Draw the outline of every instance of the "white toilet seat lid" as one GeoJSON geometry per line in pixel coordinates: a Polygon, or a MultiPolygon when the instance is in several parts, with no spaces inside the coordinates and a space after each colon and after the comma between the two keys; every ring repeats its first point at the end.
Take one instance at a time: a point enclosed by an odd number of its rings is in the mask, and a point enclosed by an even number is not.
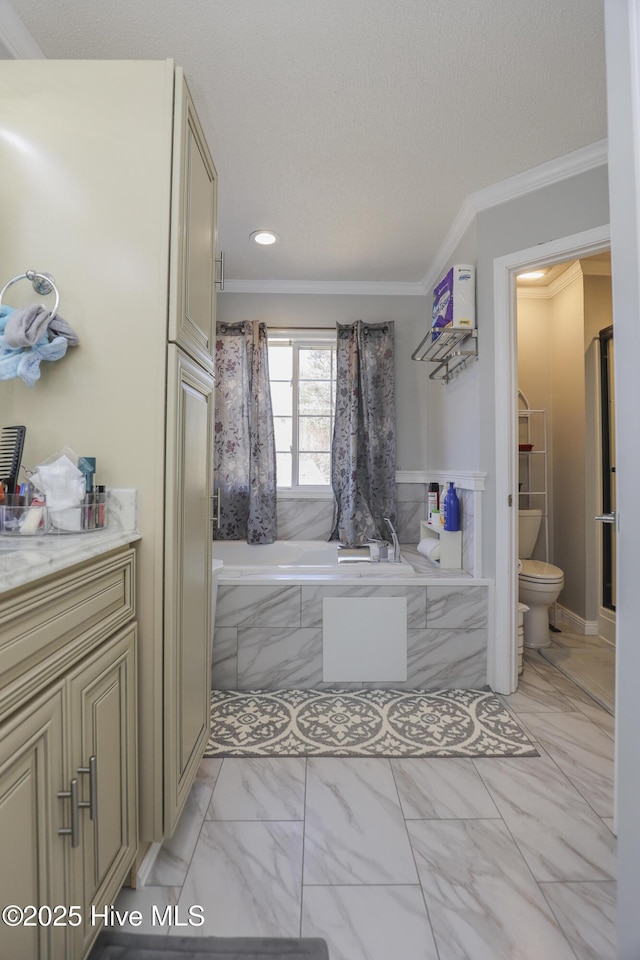
{"type": "Polygon", "coordinates": [[[522,568],[519,575],[520,580],[525,580],[555,582],[563,581],[564,577],[563,570],[547,562],[527,559],[522,561],[522,568]]]}

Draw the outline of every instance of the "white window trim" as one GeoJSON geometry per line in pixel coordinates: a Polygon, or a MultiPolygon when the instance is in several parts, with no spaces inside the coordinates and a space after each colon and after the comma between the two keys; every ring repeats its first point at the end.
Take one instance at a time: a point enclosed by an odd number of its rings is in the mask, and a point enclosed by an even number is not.
{"type": "MultiPolygon", "coordinates": [[[[283,343],[311,344],[316,343],[320,345],[335,344],[337,340],[337,332],[336,327],[310,328],[268,328],[268,342],[279,341],[283,343]]],[[[295,499],[322,500],[333,500],[334,496],[331,484],[325,485],[302,485],[278,487],[276,492],[278,500],[295,499]]],[[[297,429],[294,416],[294,438],[297,429]]],[[[294,375],[297,380],[297,371],[294,365],[294,375]]]]}

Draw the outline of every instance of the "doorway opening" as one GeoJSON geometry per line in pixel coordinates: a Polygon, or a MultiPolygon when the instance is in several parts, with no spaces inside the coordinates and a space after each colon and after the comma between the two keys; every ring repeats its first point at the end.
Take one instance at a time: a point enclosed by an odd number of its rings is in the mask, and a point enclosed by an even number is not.
{"type": "MultiPolygon", "coordinates": [[[[615,610],[611,601],[615,568],[613,558],[615,534],[611,503],[615,501],[614,429],[611,277],[608,251],[539,267],[537,278],[517,278],[516,332],[518,409],[518,527],[530,528],[532,514],[539,519],[539,535],[528,548],[520,544],[516,556],[521,559],[528,579],[519,578],[520,600],[542,602],[548,615],[549,631],[543,614],[544,636],[530,634],[530,641],[544,643],[537,651],[612,713],[614,706],[615,647],[615,610]],[[532,574],[541,580],[534,593],[528,583],[532,574]],[[554,586],[559,574],[563,579],[561,593],[554,586]],[[528,409],[523,412],[521,397],[526,396],[528,409]]],[[[525,613],[525,645],[527,641],[527,618],[525,613]]]]}

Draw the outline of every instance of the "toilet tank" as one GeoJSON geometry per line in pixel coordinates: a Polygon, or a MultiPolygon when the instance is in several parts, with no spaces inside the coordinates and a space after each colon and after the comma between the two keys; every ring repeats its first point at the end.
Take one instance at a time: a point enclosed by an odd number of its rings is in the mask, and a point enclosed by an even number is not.
{"type": "Polygon", "coordinates": [[[541,524],[542,510],[537,508],[531,509],[523,509],[519,510],[518,524],[518,558],[525,559],[531,558],[536,544],[541,524]]]}

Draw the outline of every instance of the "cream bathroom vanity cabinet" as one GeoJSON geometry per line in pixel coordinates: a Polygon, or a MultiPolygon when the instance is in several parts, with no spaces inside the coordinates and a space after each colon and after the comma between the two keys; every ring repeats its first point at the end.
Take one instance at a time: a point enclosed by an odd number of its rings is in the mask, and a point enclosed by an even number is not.
{"type": "Polygon", "coordinates": [[[15,905],[25,911],[22,924],[13,927],[4,922],[0,930],[0,956],[25,960],[76,960],[85,956],[101,925],[92,921],[92,907],[100,911],[113,902],[134,861],[137,848],[136,651],[134,551],[128,547],[0,595],[0,849],[4,855],[0,875],[0,905],[15,905]]]}
{"type": "MultiPolygon", "coordinates": [[[[206,745],[209,731],[211,636],[212,475],[216,261],[216,172],[183,73],[170,61],[33,61],[0,61],[4,139],[0,139],[0,207],[3,211],[0,262],[7,279],[31,268],[53,274],[60,294],[60,313],[77,332],[81,342],[56,363],[43,364],[42,378],[31,391],[16,379],[0,384],[2,422],[28,425],[24,459],[28,465],[65,446],[97,458],[97,481],[111,487],[135,487],[138,492],[138,528],[142,538],[137,548],[138,706],[140,849],[173,833],[206,745]]],[[[13,285],[8,306],[18,306],[35,298],[27,283],[13,285]]]]}

